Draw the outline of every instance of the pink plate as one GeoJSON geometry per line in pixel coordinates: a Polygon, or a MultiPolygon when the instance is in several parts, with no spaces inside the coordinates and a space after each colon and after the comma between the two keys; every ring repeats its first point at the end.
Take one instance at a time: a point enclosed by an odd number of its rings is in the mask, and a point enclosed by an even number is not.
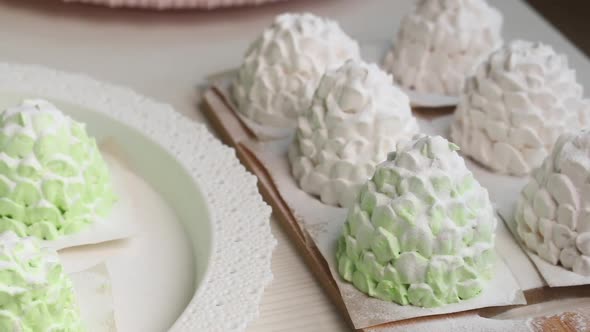
{"type": "Polygon", "coordinates": [[[282,1],[280,0],[63,0],[67,2],[81,2],[107,6],[112,7],[125,7],[148,8],[164,10],[165,9],[178,9],[187,8],[210,9],[235,6],[258,5],[264,3],[282,1]]]}

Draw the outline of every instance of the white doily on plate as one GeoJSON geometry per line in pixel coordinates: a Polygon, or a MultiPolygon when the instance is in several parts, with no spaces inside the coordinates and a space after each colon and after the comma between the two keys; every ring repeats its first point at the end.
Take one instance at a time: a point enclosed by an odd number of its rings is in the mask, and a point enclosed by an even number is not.
{"type": "Polygon", "coordinates": [[[264,289],[272,279],[271,266],[271,253],[277,242],[271,234],[269,222],[271,210],[258,193],[256,177],[245,170],[236,157],[234,150],[222,144],[201,124],[197,123],[174,111],[171,106],[153,101],[128,89],[100,82],[81,74],[70,74],[34,65],[0,64],[0,90],[19,91],[61,100],[100,112],[144,134],[170,153],[194,179],[207,201],[214,236],[209,268],[192,300],[172,327],[170,331],[241,331],[258,315],[259,305],[264,289]]]}

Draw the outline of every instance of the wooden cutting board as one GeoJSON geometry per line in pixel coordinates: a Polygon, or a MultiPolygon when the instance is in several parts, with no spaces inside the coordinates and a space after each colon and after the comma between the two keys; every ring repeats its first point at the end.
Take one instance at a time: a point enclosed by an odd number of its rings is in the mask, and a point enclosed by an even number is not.
{"type": "MultiPolygon", "coordinates": [[[[306,236],[272,181],[268,172],[262,164],[246,146],[246,142],[256,140],[254,134],[245,126],[241,122],[232,109],[233,106],[220,87],[211,86],[204,92],[201,109],[224,142],[234,148],[239,159],[259,180],[258,186],[262,195],[268,204],[272,206],[274,214],[284,228],[326,293],[341,312],[342,316],[352,326],[347,310],[326,262],[315,245],[306,236]]],[[[467,331],[478,331],[496,315],[505,321],[519,320],[533,332],[575,332],[590,331],[590,286],[575,286],[577,287],[553,288],[547,287],[526,291],[525,296],[528,302],[527,306],[486,308],[457,313],[409,319],[360,330],[367,332],[385,332],[393,327],[405,327],[409,329],[438,320],[443,321],[454,318],[461,321],[461,328],[467,331]],[[576,298],[582,299],[575,308],[559,308],[564,311],[558,315],[542,316],[535,315],[536,305],[560,300],[576,298]],[[527,318],[518,318],[527,307],[534,313],[527,313],[527,318]],[[472,319],[462,319],[468,317],[472,319]]],[[[415,115],[430,118],[447,114],[454,110],[447,108],[434,111],[414,109],[415,115]]],[[[505,330],[499,327],[498,331],[505,330]]]]}

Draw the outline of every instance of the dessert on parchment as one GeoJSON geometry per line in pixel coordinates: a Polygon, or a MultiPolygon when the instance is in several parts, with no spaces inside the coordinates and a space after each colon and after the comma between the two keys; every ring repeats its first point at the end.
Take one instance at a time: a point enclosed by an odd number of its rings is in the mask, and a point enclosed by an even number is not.
{"type": "Polygon", "coordinates": [[[404,305],[435,307],[472,298],[480,294],[493,274],[495,257],[494,250],[495,231],[497,220],[486,190],[474,178],[461,156],[457,153],[458,147],[439,136],[416,135],[412,140],[398,144],[397,150],[389,154],[388,159],[377,167],[373,176],[363,187],[354,205],[350,208],[337,251],[338,270],[341,277],[369,296],[404,305]]]}
{"type": "Polygon", "coordinates": [[[455,114],[451,130],[452,140],[459,145],[464,153],[495,172],[521,176],[528,174],[534,168],[540,166],[545,157],[549,154],[560,134],[576,132],[587,125],[590,112],[590,103],[582,98],[583,88],[576,80],[575,71],[569,67],[566,56],[555,52],[550,46],[526,41],[513,41],[492,54],[486,61],[479,66],[474,76],[470,77],[455,114]]]}
{"type": "Polygon", "coordinates": [[[564,134],[558,140],[551,154],[546,158],[541,166],[533,171],[530,181],[523,190],[517,205],[515,216],[518,234],[528,249],[537,254],[542,258],[554,265],[559,265],[581,275],[590,276],[590,186],[588,182],[590,175],[590,131],[585,130],[575,134],[564,134]]]}
{"type": "Polygon", "coordinates": [[[328,71],[321,80],[308,110],[299,118],[295,137],[289,149],[288,155],[293,175],[302,189],[308,193],[317,196],[326,204],[347,207],[355,200],[359,189],[373,173],[376,165],[386,159],[387,153],[393,150],[399,140],[412,137],[418,130],[417,123],[411,112],[408,96],[392,84],[392,77],[374,65],[351,59],[338,69],[328,71]]]}
{"type": "Polygon", "coordinates": [[[331,69],[341,66],[347,59],[361,59],[358,44],[341,30],[337,22],[309,14],[295,14],[289,13],[278,16],[270,27],[265,30],[248,49],[232,87],[233,98],[240,113],[260,125],[291,128],[296,125],[297,117],[307,110],[313,94],[320,79],[327,69],[331,69]]]}
{"type": "Polygon", "coordinates": [[[417,92],[453,96],[457,96],[461,92],[466,78],[481,61],[502,44],[501,30],[502,16],[499,11],[492,7],[484,0],[423,0],[418,2],[415,11],[404,17],[392,49],[387,55],[384,62],[385,69],[393,74],[398,84],[406,89],[413,90],[417,92]]]}
{"type": "Polygon", "coordinates": [[[4,110],[0,115],[0,232],[11,231],[23,237],[32,235],[44,240],[54,240],[63,236],[78,232],[109,212],[115,201],[115,197],[108,168],[99,151],[95,140],[86,133],[85,125],[76,121],[64,114],[52,104],[44,100],[25,100],[21,105],[4,110]]]}
{"type": "Polygon", "coordinates": [[[37,239],[33,237],[21,238],[11,231],[0,234],[0,292],[1,296],[0,307],[0,331],[12,331],[35,332],[54,331],[75,332],[84,331],[72,283],[68,276],[64,273],[56,252],[50,249],[40,247],[37,239]]]}

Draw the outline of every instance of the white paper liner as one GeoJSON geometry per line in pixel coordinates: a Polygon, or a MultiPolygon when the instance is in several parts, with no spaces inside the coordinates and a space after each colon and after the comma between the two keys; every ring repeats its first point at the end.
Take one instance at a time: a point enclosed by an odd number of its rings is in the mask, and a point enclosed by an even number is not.
{"type": "Polygon", "coordinates": [[[467,315],[455,317],[451,319],[442,319],[406,322],[392,326],[373,328],[367,329],[367,332],[438,332],[442,331],[449,332],[496,332],[500,331],[513,332],[535,332],[546,331],[557,332],[552,327],[557,325],[546,323],[550,319],[554,319],[568,327],[568,331],[587,331],[589,327],[585,313],[589,308],[587,299],[581,298],[576,299],[556,300],[511,309],[491,317],[471,316],[467,315]],[[565,308],[573,315],[562,316],[565,308]]]}
{"type": "Polygon", "coordinates": [[[422,308],[411,306],[402,306],[392,302],[387,302],[372,298],[360,292],[352,285],[342,280],[338,274],[335,260],[336,244],[346,217],[347,210],[322,204],[317,198],[311,196],[300,190],[290,173],[290,168],[285,154],[290,140],[283,140],[271,142],[248,142],[247,145],[269,172],[278,190],[298,221],[308,232],[329,265],[332,275],[338,286],[355,328],[364,328],[390,322],[411,318],[463,311],[486,307],[522,304],[526,303],[524,296],[517,282],[499,254],[495,275],[481,295],[475,298],[455,304],[451,304],[438,308],[422,308]]]}
{"type": "MultiPolygon", "coordinates": [[[[517,243],[522,249],[520,253],[512,249],[509,250],[512,258],[507,262],[517,278],[523,289],[537,288],[546,285],[557,287],[572,286],[590,284],[590,276],[583,276],[559,266],[554,265],[544,260],[534,253],[527,249],[518,236],[515,230],[514,219],[514,209],[523,187],[529,182],[528,177],[520,177],[498,174],[478,164],[470,159],[466,158],[467,165],[479,182],[488,189],[490,197],[502,219],[510,230],[512,237],[512,243],[517,243]],[[525,254],[529,259],[522,259],[525,254]]],[[[449,129],[454,116],[448,115],[431,121],[429,130],[438,135],[449,137],[449,129]]],[[[505,239],[501,240],[508,245],[511,242],[505,239]]]]}
{"type": "Polygon", "coordinates": [[[267,126],[262,125],[245,116],[237,110],[237,106],[234,102],[230,90],[231,85],[239,69],[234,68],[220,72],[211,74],[206,78],[207,84],[216,86],[222,93],[226,102],[233,113],[239,118],[241,123],[248,128],[248,130],[254,134],[258,140],[264,141],[282,139],[290,136],[295,130],[294,128],[290,128],[267,126]]]}
{"type": "Polygon", "coordinates": [[[409,96],[411,106],[419,108],[431,109],[435,112],[438,108],[447,107],[455,107],[459,102],[459,97],[455,96],[450,96],[424,93],[399,87],[409,96]]]}
{"type": "MultiPolygon", "coordinates": [[[[524,250],[516,240],[503,222],[499,222],[497,227],[496,236],[496,249],[505,260],[509,268],[513,273],[519,284],[523,290],[539,288],[546,286],[547,284],[524,250]]],[[[488,190],[490,199],[501,218],[499,218],[505,220],[505,214],[511,213],[513,205],[518,197],[521,190],[526,183],[526,179],[522,178],[494,173],[477,163],[473,161],[467,156],[463,156],[467,166],[479,183],[488,190]]],[[[450,126],[453,119],[453,115],[448,115],[434,119],[425,124],[421,124],[421,128],[431,135],[440,135],[450,140],[450,126]]]]}
{"type": "Polygon", "coordinates": [[[92,267],[108,260],[109,258],[126,253],[133,249],[133,240],[129,239],[122,239],[91,245],[80,246],[63,249],[58,252],[63,268],[66,273],[74,273],[86,270],[92,267]]]}
{"type": "Polygon", "coordinates": [[[51,241],[42,241],[42,245],[57,250],[72,247],[99,243],[122,239],[130,237],[138,232],[138,228],[133,217],[135,206],[133,199],[133,195],[128,191],[127,182],[131,173],[114,157],[107,150],[101,149],[101,152],[109,168],[114,186],[114,190],[117,196],[117,200],[112,210],[106,218],[101,218],[79,232],[74,234],[65,236],[51,241]]]}
{"type": "Polygon", "coordinates": [[[455,332],[496,332],[500,331],[511,332],[532,332],[526,320],[512,320],[490,319],[477,316],[466,316],[453,317],[452,319],[442,319],[412,322],[410,324],[402,324],[395,326],[372,328],[365,330],[368,332],[455,332]]]}
{"type": "Polygon", "coordinates": [[[502,218],[507,225],[516,241],[518,241],[522,249],[526,253],[537,269],[547,284],[551,287],[559,287],[585,285],[590,284],[590,276],[584,276],[568,270],[561,266],[554,265],[546,261],[528,249],[518,236],[516,230],[516,224],[515,224],[512,211],[507,215],[502,215],[502,218]]]}
{"type": "Polygon", "coordinates": [[[230,107],[233,112],[237,115],[240,120],[257,138],[259,140],[263,141],[280,139],[288,137],[295,132],[295,128],[289,128],[266,126],[260,124],[252,120],[245,116],[241,113],[237,111],[237,107],[233,103],[232,99],[227,92],[229,90],[225,90],[224,94],[228,102],[231,103],[230,107]]]}
{"type": "Polygon", "coordinates": [[[111,287],[110,277],[105,264],[101,264],[80,272],[74,273],[69,275],[72,281],[80,309],[81,318],[88,332],[117,332],[114,311],[114,304],[111,287]]]}
{"type": "Polygon", "coordinates": [[[480,184],[488,190],[489,196],[501,220],[498,224],[496,234],[496,249],[506,258],[506,262],[510,269],[513,273],[523,290],[535,289],[543,287],[547,285],[537,269],[518,242],[504,223],[504,213],[509,210],[521,189],[525,185],[525,180],[521,178],[493,173],[489,170],[474,162],[468,157],[464,156],[466,164],[480,184]]]}
{"type": "Polygon", "coordinates": [[[116,221],[121,223],[128,224],[126,228],[130,230],[130,236],[97,243],[65,248],[58,251],[64,270],[69,273],[85,270],[106,260],[113,256],[131,252],[135,250],[133,236],[138,234],[142,218],[139,217],[137,211],[139,204],[136,200],[145,185],[144,180],[133,172],[128,162],[124,153],[114,139],[106,139],[101,142],[100,147],[105,159],[112,167],[111,174],[116,186],[121,190],[117,193],[119,197],[119,202],[127,202],[126,207],[128,213],[125,219],[116,221]]]}
{"type": "Polygon", "coordinates": [[[291,128],[267,126],[258,123],[247,117],[238,111],[230,92],[230,88],[234,78],[237,74],[237,69],[231,69],[229,70],[209,75],[207,78],[207,83],[216,86],[222,93],[227,104],[234,114],[239,118],[241,123],[247,127],[256,137],[259,140],[263,141],[280,139],[288,137],[294,133],[295,128],[291,128]]]}

